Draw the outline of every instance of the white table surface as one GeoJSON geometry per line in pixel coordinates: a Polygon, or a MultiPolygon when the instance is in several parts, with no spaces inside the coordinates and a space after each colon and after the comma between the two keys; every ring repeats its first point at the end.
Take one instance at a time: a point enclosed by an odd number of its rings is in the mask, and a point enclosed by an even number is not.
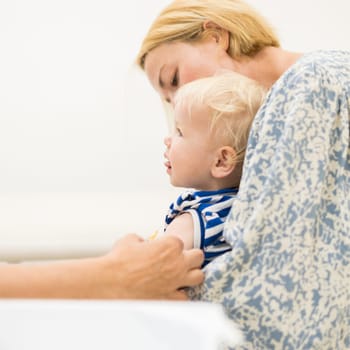
{"type": "Polygon", "coordinates": [[[219,305],[197,302],[183,302],[105,301],[81,301],[1,300],[0,305],[0,350],[103,350],[138,350],[142,349],[161,350],[210,350],[219,349],[223,342],[233,344],[241,342],[241,336],[232,322],[227,319],[219,305]]]}

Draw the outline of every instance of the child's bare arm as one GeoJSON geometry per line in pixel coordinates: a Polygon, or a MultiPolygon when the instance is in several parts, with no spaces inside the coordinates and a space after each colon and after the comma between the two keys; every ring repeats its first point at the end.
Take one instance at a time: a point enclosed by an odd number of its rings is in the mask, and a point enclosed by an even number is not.
{"type": "Polygon", "coordinates": [[[192,215],[188,213],[184,213],[174,218],[172,222],[168,225],[164,233],[172,235],[179,237],[184,243],[184,249],[192,249],[194,244],[194,227],[192,215]]]}

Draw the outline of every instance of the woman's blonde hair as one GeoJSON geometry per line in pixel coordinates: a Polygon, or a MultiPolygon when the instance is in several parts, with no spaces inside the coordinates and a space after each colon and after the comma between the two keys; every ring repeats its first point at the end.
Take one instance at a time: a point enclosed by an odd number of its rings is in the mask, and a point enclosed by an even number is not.
{"type": "Polygon", "coordinates": [[[154,21],[142,43],[137,59],[137,64],[143,69],[147,54],[152,50],[162,44],[176,41],[187,42],[194,42],[199,41],[212,32],[221,29],[226,30],[229,34],[229,44],[228,53],[234,58],[244,55],[248,56],[252,56],[263,48],[269,46],[280,47],[279,41],[270,25],[251,7],[243,1],[239,0],[175,0],[163,10],[154,21]],[[215,24],[206,30],[205,23],[211,23],[215,24]]]}
{"type": "Polygon", "coordinates": [[[244,158],[251,125],[254,118],[265,98],[266,94],[266,90],[256,82],[242,75],[232,72],[224,72],[222,74],[195,80],[180,87],[175,96],[174,103],[179,108],[185,108],[190,116],[194,108],[208,107],[211,113],[211,128],[214,133],[213,136],[218,138],[221,143],[233,147],[236,153],[235,163],[242,163],[244,158]]]}

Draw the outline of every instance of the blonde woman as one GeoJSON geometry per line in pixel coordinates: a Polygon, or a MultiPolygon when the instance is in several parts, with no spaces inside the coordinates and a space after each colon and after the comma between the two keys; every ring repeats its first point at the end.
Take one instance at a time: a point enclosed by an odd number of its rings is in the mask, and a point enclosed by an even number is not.
{"type": "Polygon", "coordinates": [[[239,192],[226,222],[224,237],[233,249],[216,259],[205,268],[206,277],[203,286],[192,290],[192,298],[222,303],[232,319],[240,325],[246,336],[247,342],[243,349],[342,349],[350,347],[350,137],[349,133],[350,95],[350,52],[322,51],[306,53],[290,52],[280,47],[279,41],[271,27],[256,11],[242,0],[176,0],[169,4],[156,18],[145,38],[138,56],[138,64],[146,73],[152,85],[163,99],[173,104],[176,91],[182,85],[196,79],[210,76],[223,69],[230,70],[255,80],[269,90],[266,100],[254,119],[250,133],[239,192]]]}

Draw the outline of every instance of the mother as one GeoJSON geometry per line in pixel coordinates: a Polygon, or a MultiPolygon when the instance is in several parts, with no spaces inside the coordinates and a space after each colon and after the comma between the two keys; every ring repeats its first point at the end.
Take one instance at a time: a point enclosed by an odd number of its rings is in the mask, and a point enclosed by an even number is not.
{"type": "Polygon", "coordinates": [[[247,342],[242,349],[339,349],[350,348],[350,147],[349,136],[350,92],[350,52],[322,51],[305,54],[288,52],[281,48],[278,40],[267,22],[249,6],[240,0],[176,0],[161,12],[152,25],[143,42],[137,62],[145,71],[152,85],[166,101],[171,102],[178,87],[194,79],[215,74],[222,69],[228,69],[254,79],[270,89],[267,99],[255,118],[251,131],[238,199],[234,204],[226,226],[225,238],[233,247],[232,251],[217,259],[206,268],[206,280],[202,286],[192,290],[192,298],[222,303],[232,319],[238,323],[245,333],[247,342]]]}

